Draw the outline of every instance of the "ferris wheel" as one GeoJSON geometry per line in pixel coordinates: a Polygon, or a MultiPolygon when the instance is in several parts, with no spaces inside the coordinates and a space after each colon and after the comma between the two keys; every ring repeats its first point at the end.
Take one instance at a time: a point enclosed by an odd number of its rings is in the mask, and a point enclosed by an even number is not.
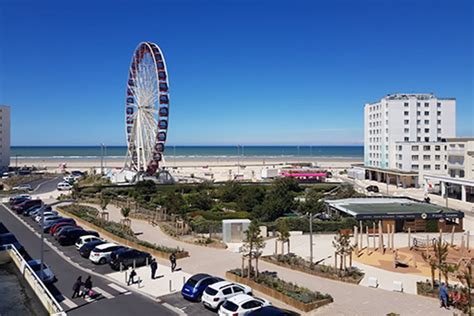
{"type": "Polygon", "coordinates": [[[133,55],[129,72],[126,96],[126,130],[128,149],[125,164],[125,169],[148,175],[153,175],[157,172],[162,161],[167,135],[169,111],[169,89],[167,69],[164,57],[158,45],[150,42],[142,42],[137,47],[133,55]]]}

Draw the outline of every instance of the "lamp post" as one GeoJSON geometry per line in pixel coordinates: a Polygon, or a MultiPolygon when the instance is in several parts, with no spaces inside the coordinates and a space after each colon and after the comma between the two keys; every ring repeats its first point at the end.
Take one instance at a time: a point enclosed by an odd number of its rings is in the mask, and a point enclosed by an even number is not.
{"type": "Polygon", "coordinates": [[[43,204],[40,209],[41,213],[41,243],[40,248],[41,256],[40,275],[40,280],[44,275],[43,267],[44,265],[44,211],[45,205],[43,204]]]}
{"type": "Polygon", "coordinates": [[[104,145],[105,144],[101,143],[101,175],[105,174],[103,172],[104,154],[104,145]]]}
{"type": "Polygon", "coordinates": [[[446,208],[448,208],[448,203],[449,187],[450,185],[446,182],[444,183],[445,187],[445,196],[446,208]]]}
{"type": "Polygon", "coordinates": [[[310,211],[308,214],[309,218],[309,222],[310,238],[310,264],[312,267],[313,261],[313,231],[312,227],[313,219],[313,215],[310,211]]]}

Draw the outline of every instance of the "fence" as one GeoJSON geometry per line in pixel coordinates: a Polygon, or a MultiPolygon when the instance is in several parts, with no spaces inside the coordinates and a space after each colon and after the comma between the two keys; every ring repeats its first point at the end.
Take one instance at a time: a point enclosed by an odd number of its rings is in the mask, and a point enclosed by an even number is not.
{"type": "Polygon", "coordinates": [[[56,300],[49,290],[45,286],[44,284],[36,274],[31,268],[22,256],[14,246],[9,244],[0,249],[0,252],[6,251],[12,260],[20,271],[24,278],[50,315],[61,316],[67,315],[66,314],[61,306],[56,300]]]}

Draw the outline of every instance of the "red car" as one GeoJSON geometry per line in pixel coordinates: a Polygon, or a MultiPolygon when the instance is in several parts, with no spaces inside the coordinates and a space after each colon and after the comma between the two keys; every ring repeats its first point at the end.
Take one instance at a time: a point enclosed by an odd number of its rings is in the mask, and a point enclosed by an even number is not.
{"type": "Polygon", "coordinates": [[[67,221],[62,221],[58,223],[57,223],[50,228],[50,234],[53,235],[60,227],[67,226],[76,226],[76,225],[75,221],[71,222],[67,221]]]}

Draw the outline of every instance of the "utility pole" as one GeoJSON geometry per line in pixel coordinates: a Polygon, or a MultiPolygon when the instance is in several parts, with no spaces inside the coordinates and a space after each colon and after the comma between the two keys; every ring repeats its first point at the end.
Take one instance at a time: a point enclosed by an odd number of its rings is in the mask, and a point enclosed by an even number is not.
{"type": "Polygon", "coordinates": [[[310,263],[311,267],[313,263],[313,231],[312,227],[313,219],[313,215],[310,211],[309,214],[309,221],[310,239],[310,263]]]}
{"type": "Polygon", "coordinates": [[[43,267],[44,265],[44,211],[45,205],[43,204],[40,210],[41,212],[41,248],[40,246],[41,252],[41,257],[40,276],[40,280],[44,275],[43,267]]]}
{"type": "Polygon", "coordinates": [[[101,143],[101,175],[105,174],[104,173],[103,170],[104,150],[104,145],[105,144],[101,143]]]}

